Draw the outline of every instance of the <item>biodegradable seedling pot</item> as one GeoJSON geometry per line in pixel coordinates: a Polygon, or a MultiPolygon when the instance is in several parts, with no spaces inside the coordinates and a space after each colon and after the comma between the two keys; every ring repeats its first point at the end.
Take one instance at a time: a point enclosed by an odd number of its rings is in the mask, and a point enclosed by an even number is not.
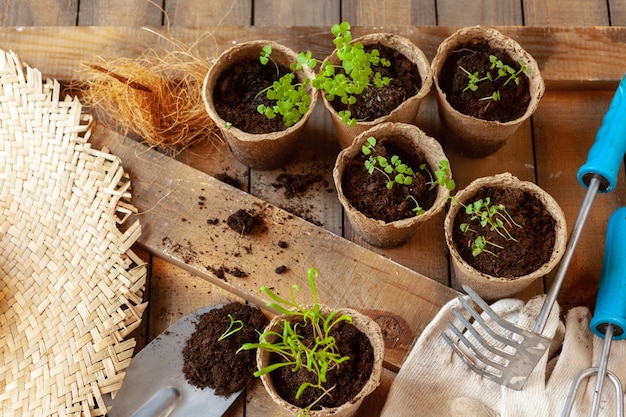
{"type": "Polygon", "coordinates": [[[432,62],[432,69],[440,116],[445,130],[446,138],[460,153],[470,157],[484,157],[498,150],[505,144],[507,139],[534,113],[545,90],[545,86],[535,59],[515,41],[492,28],[477,26],[459,29],[441,43],[432,62]],[[522,116],[508,121],[487,120],[461,113],[450,104],[442,87],[442,70],[448,59],[454,52],[467,48],[472,50],[472,45],[487,43],[490,49],[503,50],[516,62],[523,61],[528,69],[527,75],[529,82],[530,100],[526,109],[522,116]]]}
{"type": "MultiPolygon", "coordinates": [[[[343,149],[349,146],[357,135],[383,122],[394,122],[413,123],[423,99],[430,91],[433,79],[430,64],[422,50],[409,40],[400,36],[388,33],[374,33],[357,38],[353,42],[361,42],[364,46],[379,44],[395,50],[417,66],[417,70],[421,79],[421,87],[417,93],[409,97],[390,113],[374,120],[357,122],[356,126],[352,127],[343,122],[331,102],[326,99],[326,94],[322,91],[323,102],[330,115],[338,137],[339,145],[343,149]]],[[[334,65],[340,65],[336,49],[326,60],[334,65]]]]}
{"type": "MultiPolygon", "coordinates": [[[[249,133],[242,130],[235,126],[229,126],[229,121],[225,120],[216,110],[214,95],[216,85],[222,74],[230,70],[236,62],[246,59],[256,60],[260,66],[259,60],[260,54],[264,46],[268,45],[272,47],[271,59],[277,64],[289,68],[291,63],[297,62],[297,54],[283,45],[272,41],[259,40],[242,43],[225,51],[219,56],[206,75],[202,91],[204,102],[209,116],[219,128],[234,155],[238,160],[252,169],[263,170],[269,170],[281,167],[292,157],[297,148],[298,143],[302,138],[302,132],[317,102],[317,90],[308,85],[308,89],[311,99],[309,111],[303,115],[299,122],[285,129],[265,134],[249,133]]],[[[295,72],[300,83],[306,78],[310,80],[314,77],[314,73],[308,66],[295,72]]]]}
{"type": "MultiPolygon", "coordinates": [[[[334,183],[338,193],[338,197],[350,222],[356,231],[365,241],[374,246],[382,248],[400,246],[413,236],[421,224],[431,219],[442,210],[449,196],[450,190],[442,185],[436,185],[436,196],[433,204],[423,214],[415,215],[398,220],[388,222],[370,217],[357,209],[351,201],[346,197],[343,184],[344,177],[347,167],[355,158],[361,154],[363,145],[371,135],[381,142],[392,138],[403,148],[416,155],[421,155],[425,160],[431,172],[435,172],[440,162],[448,160],[440,144],[434,139],[428,136],[416,126],[403,123],[394,123],[386,122],[373,127],[357,136],[352,144],[338,154],[333,173],[334,183]]],[[[382,189],[371,192],[382,193],[386,191],[382,189]]]]}
{"type": "MultiPolygon", "coordinates": [[[[343,308],[338,310],[336,317],[346,314],[352,317],[352,324],[362,333],[366,335],[373,349],[374,360],[371,374],[362,389],[348,402],[333,408],[314,409],[310,411],[310,417],[323,417],[327,416],[340,417],[346,417],[355,415],[364,398],[373,392],[380,385],[384,355],[384,340],[379,325],[370,318],[353,309],[343,308]]],[[[280,396],[276,391],[272,378],[272,373],[261,375],[262,383],[273,401],[282,408],[296,415],[300,415],[304,411],[280,396]]],[[[267,350],[257,349],[257,369],[263,369],[270,364],[270,354],[267,350]]],[[[285,320],[291,321],[292,316],[278,315],[272,319],[265,330],[281,328],[281,323],[285,320]]],[[[320,305],[320,311],[327,316],[333,309],[326,306],[320,305]]]]}
{"type": "MultiPolygon", "coordinates": [[[[527,287],[533,282],[551,272],[559,262],[565,251],[567,236],[567,230],[565,216],[559,205],[549,194],[534,183],[520,180],[509,173],[476,179],[465,188],[455,195],[456,203],[451,204],[444,221],[444,230],[446,242],[450,253],[454,275],[459,283],[468,285],[482,297],[489,300],[512,296],[527,287]],[[554,220],[554,242],[547,260],[536,269],[523,275],[510,277],[494,276],[476,269],[459,253],[459,249],[453,237],[457,215],[476,200],[480,191],[486,188],[517,189],[528,193],[537,199],[554,220]]],[[[494,262],[498,262],[498,253],[495,257],[487,252],[476,255],[486,257],[494,262]]],[[[537,236],[537,242],[544,240],[545,236],[537,236]]],[[[536,213],[529,213],[527,218],[536,217],[536,213]]],[[[511,233],[515,235],[515,227],[510,227],[511,233]]],[[[471,223],[470,227],[478,229],[478,226],[471,223]]],[[[492,201],[494,205],[499,201],[492,201]]]]}

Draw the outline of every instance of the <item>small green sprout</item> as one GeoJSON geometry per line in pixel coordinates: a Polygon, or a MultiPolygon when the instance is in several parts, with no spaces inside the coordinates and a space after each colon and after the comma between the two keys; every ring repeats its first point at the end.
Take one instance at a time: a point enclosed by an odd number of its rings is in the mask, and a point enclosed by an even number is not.
{"type": "MultiPolygon", "coordinates": [[[[483,199],[479,199],[465,206],[465,210],[466,214],[471,215],[470,222],[474,222],[484,229],[494,231],[506,240],[517,241],[508,229],[514,227],[522,228],[522,226],[515,222],[508,212],[503,204],[491,204],[490,196],[483,199]]],[[[489,241],[483,235],[479,235],[471,245],[473,257],[481,253],[485,252],[497,257],[493,252],[486,249],[487,245],[493,246],[501,249],[502,247],[494,243],[489,241]]],[[[480,234],[467,223],[461,223],[460,228],[463,233],[470,232],[480,234]]]]}
{"type": "Polygon", "coordinates": [[[230,323],[228,327],[225,331],[218,339],[218,341],[221,341],[236,333],[242,329],[243,329],[245,325],[243,321],[238,319],[239,320],[234,320],[233,316],[230,314],[228,314],[229,320],[230,318],[230,323]]]}
{"type": "Polygon", "coordinates": [[[438,169],[434,173],[434,177],[427,168],[427,165],[425,164],[420,165],[420,169],[426,171],[430,178],[430,179],[427,183],[430,187],[431,190],[437,186],[441,186],[446,188],[451,191],[452,191],[456,188],[456,184],[452,177],[448,160],[440,160],[438,164],[438,169]]]}
{"type": "Polygon", "coordinates": [[[379,155],[371,155],[376,144],[376,139],[373,137],[368,137],[365,143],[362,147],[362,151],[365,155],[369,155],[369,159],[365,160],[364,164],[369,174],[372,174],[377,171],[383,174],[387,178],[386,185],[387,189],[392,189],[394,184],[407,185],[411,185],[412,184],[414,172],[412,168],[403,163],[397,155],[393,155],[388,161],[386,157],[379,155]]]}
{"type": "MultiPolygon", "coordinates": [[[[482,78],[478,71],[472,73],[460,66],[459,68],[467,75],[468,80],[467,85],[462,91],[477,91],[480,83],[487,80],[494,82],[504,77],[508,77],[502,85],[506,86],[512,81],[518,86],[520,82],[519,76],[524,72],[528,73],[530,72],[526,65],[523,61],[519,61],[520,68],[517,70],[508,65],[504,64],[503,61],[494,55],[490,55],[489,59],[491,64],[490,68],[482,78]],[[491,72],[495,70],[495,74],[491,72]]],[[[490,96],[480,98],[480,100],[487,100],[500,101],[501,94],[499,90],[495,90],[490,96]]]]}
{"type": "Polygon", "coordinates": [[[232,127],[232,123],[230,122],[225,122],[224,127],[227,130],[231,128],[232,127]]]}
{"type": "MultiPolygon", "coordinates": [[[[273,119],[280,114],[286,127],[294,126],[309,110],[311,102],[311,98],[307,90],[310,81],[307,77],[302,83],[294,83],[296,76],[292,71],[282,76],[279,80],[275,81],[269,86],[259,92],[257,96],[265,92],[267,98],[275,103],[272,107],[261,104],[256,108],[258,112],[265,115],[269,119],[273,119]]],[[[260,62],[265,66],[271,59],[272,48],[267,44],[261,51],[260,62]]],[[[278,65],[273,61],[278,71],[278,65]]]]}
{"type": "Polygon", "coordinates": [[[272,300],[266,305],[289,317],[281,322],[282,329],[268,330],[259,335],[259,343],[245,343],[239,350],[260,349],[277,354],[284,358],[282,362],[274,363],[253,373],[257,377],[267,374],[282,367],[291,367],[294,372],[303,368],[316,375],[316,383],[305,382],[298,389],[295,398],[299,399],[304,391],[309,388],[316,388],[321,390],[321,395],[312,403],[303,408],[298,416],[308,416],[312,407],[324,397],[335,387],[325,388],[323,384],[327,382],[327,372],[342,363],[349,360],[349,356],[342,356],[338,351],[335,338],[329,333],[340,322],[352,323],[352,317],[348,315],[338,315],[338,311],[333,311],[326,315],[321,312],[317,299],[315,280],[318,276],[318,271],[314,268],[308,268],[308,279],[313,297],[313,305],[306,309],[296,300],[295,293],[301,291],[298,285],[292,285],[290,292],[290,300],[284,299],[265,286],[260,289],[272,300]],[[300,333],[299,329],[309,325],[313,327],[315,343],[308,343],[300,333]]]}
{"type": "Polygon", "coordinates": [[[412,211],[415,215],[416,216],[423,214],[426,212],[420,205],[416,198],[412,195],[410,193],[407,197],[407,200],[412,200],[413,203],[415,207],[412,210],[412,211]]]}
{"type": "MultiPolygon", "coordinates": [[[[392,62],[380,56],[380,52],[375,49],[367,53],[363,44],[359,42],[352,44],[353,37],[350,31],[351,27],[347,21],[340,24],[334,24],[331,28],[331,32],[335,37],[333,42],[337,50],[337,56],[342,64],[338,66],[330,64],[327,60],[321,61],[313,58],[311,52],[301,52],[298,56],[298,64],[307,66],[313,69],[320,63],[320,68],[312,82],[313,87],[324,91],[328,100],[333,101],[337,96],[344,105],[348,106],[356,103],[356,97],[367,87],[372,83],[379,88],[388,85],[391,81],[389,77],[384,77],[378,72],[374,72],[373,67],[379,66],[390,67],[392,62]]],[[[343,122],[351,126],[356,125],[357,121],[349,110],[343,110],[338,113],[343,122]]]]}

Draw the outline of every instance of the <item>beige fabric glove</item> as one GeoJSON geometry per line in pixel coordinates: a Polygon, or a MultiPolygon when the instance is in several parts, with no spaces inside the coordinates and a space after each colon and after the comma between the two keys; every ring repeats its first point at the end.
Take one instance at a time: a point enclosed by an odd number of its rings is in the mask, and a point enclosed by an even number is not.
{"type": "MultiPolygon", "coordinates": [[[[441,333],[446,330],[448,320],[458,324],[458,320],[453,314],[452,309],[461,307],[458,299],[453,299],[444,306],[424,331],[409,354],[391,386],[381,417],[401,417],[405,416],[418,417],[449,417],[460,415],[464,417],[497,415],[491,410],[500,410],[502,396],[500,384],[477,374],[469,368],[458,355],[454,353],[441,337],[441,333]],[[458,411],[454,408],[459,398],[469,398],[472,402],[463,408],[461,414],[454,414],[458,411]],[[475,409],[468,408],[475,405],[475,409]]],[[[498,301],[491,306],[499,317],[515,323],[534,319],[544,297],[537,297],[525,305],[521,300],[507,299],[498,301]]],[[[554,307],[543,335],[553,338],[558,327],[558,307],[554,307]]]]}
{"type": "MultiPolygon", "coordinates": [[[[581,371],[599,364],[604,340],[593,335],[589,329],[590,313],[586,307],[577,307],[568,311],[565,328],[565,337],[560,355],[549,362],[541,361],[527,382],[523,390],[517,391],[501,386],[501,405],[497,408],[490,408],[485,403],[469,397],[457,398],[452,402],[452,414],[459,417],[468,415],[465,410],[476,410],[472,417],[545,417],[562,416],[567,396],[574,380],[581,371]],[[551,364],[554,369],[550,374],[551,364]]],[[[594,376],[584,380],[575,398],[574,407],[570,415],[576,417],[585,417],[589,416],[596,380],[594,376]]],[[[612,342],[608,367],[620,380],[625,381],[626,375],[626,340],[612,342]]],[[[604,387],[601,404],[598,416],[615,417],[615,391],[612,384],[606,383],[604,387]]]]}

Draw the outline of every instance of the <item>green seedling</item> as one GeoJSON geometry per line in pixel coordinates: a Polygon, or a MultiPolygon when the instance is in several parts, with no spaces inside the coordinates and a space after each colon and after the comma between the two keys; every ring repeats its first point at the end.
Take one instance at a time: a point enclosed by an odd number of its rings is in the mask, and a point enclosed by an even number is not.
{"type": "Polygon", "coordinates": [[[304,382],[297,391],[295,399],[299,399],[305,390],[311,388],[316,388],[322,391],[321,395],[312,403],[303,408],[298,416],[308,416],[313,406],[330,393],[334,387],[328,388],[323,386],[327,381],[327,372],[342,363],[349,360],[349,356],[342,356],[338,351],[335,338],[330,334],[332,329],[340,322],[352,323],[352,317],[348,315],[339,315],[338,311],[333,311],[326,315],[321,312],[317,299],[315,280],[318,276],[318,271],[314,268],[308,268],[308,280],[313,297],[313,305],[307,308],[303,307],[296,299],[296,292],[300,291],[299,285],[295,285],[291,287],[289,300],[282,298],[265,286],[260,289],[272,300],[266,305],[287,316],[281,323],[281,328],[267,330],[259,335],[259,343],[245,343],[239,350],[260,349],[280,355],[284,361],[271,364],[266,367],[255,372],[256,377],[267,374],[282,367],[291,367],[294,372],[303,368],[316,375],[316,383],[304,382]],[[314,343],[308,343],[299,332],[304,326],[311,326],[314,333],[314,343]]]}
{"type": "MultiPolygon", "coordinates": [[[[503,204],[492,205],[489,196],[484,199],[479,199],[465,206],[465,212],[470,215],[470,222],[475,223],[482,228],[494,231],[507,240],[517,241],[510,232],[508,228],[515,227],[521,228],[522,226],[516,223],[507,211],[503,204]]],[[[486,252],[496,256],[493,252],[486,249],[487,245],[499,248],[503,248],[502,247],[487,240],[481,234],[472,244],[472,252],[474,257],[483,252],[486,252]]],[[[478,232],[467,223],[463,223],[459,226],[463,233],[470,231],[478,234],[478,232]]]]}
{"type": "Polygon", "coordinates": [[[427,183],[430,187],[431,190],[437,186],[441,186],[446,188],[452,192],[456,187],[455,181],[452,178],[452,177],[448,160],[441,160],[438,164],[438,169],[434,173],[434,178],[426,164],[420,165],[420,169],[425,171],[429,175],[430,179],[427,183]]]}
{"type": "MultiPolygon", "coordinates": [[[[356,98],[367,87],[372,83],[379,88],[388,85],[390,81],[389,77],[383,77],[379,72],[375,72],[373,67],[379,66],[390,67],[390,61],[380,56],[380,52],[375,49],[370,52],[366,52],[363,44],[359,42],[352,44],[353,37],[350,31],[351,27],[347,21],[340,24],[334,24],[330,30],[335,37],[333,41],[341,65],[333,65],[327,61],[321,61],[314,58],[310,52],[301,52],[298,56],[298,65],[306,65],[314,70],[319,63],[320,68],[312,82],[313,87],[324,91],[328,100],[332,101],[339,97],[342,103],[348,106],[356,103],[356,98]]],[[[349,110],[343,110],[338,113],[343,122],[353,127],[357,122],[349,110]]]]}
{"type": "MultiPolygon", "coordinates": [[[[292,126],[301,120],[302,116],[308,112],[311,104],[311,98],[307,90],[310,81],[307,77],[302,83],[294,83],[296,76],[294,72],[288,72],[279,79],[266,88],[260,91],[256,96],[265,93],[267,98],[275,103],[272,107],[262,104],[257,107],[258,112],[265,115],[269,119],[273,119],[278,115],[282,116],[285,126],[288,127],[292,126]]],[[[271,58],[272,47],[266,44],[261,52],[259,60],[263,65],[267,65],[270,61],[274,63],[278,73],[279,69],[278,66],[271,58]]]]}
{"type": "Polygon", "coordinates": [[[389,160],[384,156],[372,154],[377,141],[374,137],[368,137],[365,143],[362,147],[362,152],[370,157],[364,163],[365,167],[370,175],[377,171],[384,175],[386,179],[386,187],[391,190],[395,184],[404,185],[412,185],[414,172],[412,168],[403,163],[397,155],[393,155],[389,160]]]}
{"type": "MultiPolygon", "coordinates": [[[[508,77],[502,85],[506,86],[512,81],[518,86],[520,82],[520,75],[524,72],[528,73],[530,72],[526,65],[523,61],[519,61],[520,66],[517,70],[510,66],[503,63],[504,62],[494,55],[490,55],[489,59],[491,64],[489,70],[481,78],[478,71],[472,73],[462,67],[458,67],[467,75],[468,79],[467,85],[463,90],[463,92],[470,90],[471,91],[477,91],[481,82],[486,81],[494,82],[504,77],[508,77]]],[[[501,94],[499,90],[495,90],[490,96],[480,98],[480,100],[487,100],[500,101],[501,94]]]]}
{"type": "Polygon", "coordinates": [[[221,341],[236,333],[242,329],[245,325],[243,321],[238,319],[239,320],[235,320],[231,314],[228,314],[228,315],[230,322],[228,327],[225,331],[218,339],[218,341],[221,341]]]}

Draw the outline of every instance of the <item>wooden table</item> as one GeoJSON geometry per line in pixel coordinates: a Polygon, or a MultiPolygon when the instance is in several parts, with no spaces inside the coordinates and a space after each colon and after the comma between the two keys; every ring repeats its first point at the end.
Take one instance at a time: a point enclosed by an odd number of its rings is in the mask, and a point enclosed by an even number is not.
{"type": "MultiPolygon", "coordinates": [[[[577,168],[582,164],[619,80],[626,71],[626,27],[626,5],[621,0],[573,0],[563,9],[561,0],[421,0],[403,1],[353,0],[314,2],[270,0],[190,0],[164,1],[165,14],[153,2],[120,0],[64,1],[6,0],[0,10],[0,48],[14,50],[28,63],[49,77],[68,81],[75,77],[79,64],[100,57],[135,56],[160,42],[141,25],[161,30],[170,24],[173,37],[190,43],[207,33],[212,35],[199,48],[206,56],[215,56],[234,42],[261,38],[277,40],[296,50],[312,49],[319,57],[330,52],[328,27],[343,19],[353,23],[356,35],[383,29],[411,38],[432,60],[438,43],[458,27],[478,24],[495,25],[522,44],[537,59],[548,88],[536,113],[497,154],[481,159],[466,159],[445,145],[445,138],[438,136],[440,125],[433,93],[426,99],[415,123],[444,144],[459,189],[481,176],[508,171],[521,178],[533,181],[551,193],[565,211],[570,228],[574,222],[585,191],[576,181],[577,168]]],[[[390,310],[396,293],[413,298],[431,289],[437,302],[410,316],[407,326],[414,333],[387,349],[387,368],[380,388],[368,399],[359,416],[378,416],[396,371],[420,331],[436,311],[436,304],[454,295],[455,281],[450,272],[442,228],[443,214],[402,247],[383,251],[369,246],[357,237],[344,219],[333,189],[330,171],[339,150],[331,123],[322,106],[318,106],[306,134],[316,142],[302,150],[284,171],[291,173],[322,172],[327,183],[318,185],[302,196],[288,199],[273,184],[282,170],[267,172],[250,171],[234,159],[225,147],[217,150],[203,143],[178,156],[179,163],[168,158],[160,161],[183,175],[196,175],[214,190],[222,190],[209,176],[225,172],[241,181],[245,202],[257,201],[278,217],[289,211],[307,219],[290,218],[285,230],[306,230],[310,237],[297,240],[334,259],[352,259],[340,264],[343,274],[363,280],[343,283],[342,292],[331,286],[321,295],[332,302],[344,301],[346,288],[358,298],[345,302],[363,309],[390,310]],[[378,276],[355,272],[362,268],[375,269],[379,264],[419,282],[419,289],[411,288],[411,281],[390,284],[388,293],[372,294],[378,276]]],[[[230,278],[225,282],[195,266],[183,266],[174,255],[139,248],[150,269],[146,296],[150,303],[142,327],[136,334],[140,348],[182,315],[204,306],[243,298],[258,303],[262,301],[253,291],[263,284],[285,287],[302,278],[301,272],[311,265],[290,265],[292,274],[251,276],[243,283],[230,278]]],[[[614,192],[597,197],[558,301],[564,306],[593,305],[603,253],[604,232],[609,215],[626,202],[624,171],[614,192]]],[[[253,385],[228,412],[227,416],[258,416],[281,415],[267,399],[260,384],[253,385]]],[[[518,296],[524,299],[545,291],[553,277],[549,276],[518,296]]],[[[225,261],[225,253],[217,251],[203,255],[215,266],[225,261]]],[[[97,129],[93,140],[112,140],[113,132],[97,129]]],[[[257,264],[266,271],[278,266],[279,258],[257,264]]],[[[155,248],[159,244],[145,237],[142,247],[155,248]]],[[[282,259],[293,260],[293,253],[282,259]]],[[[129,155],[122,161],[131,164],[129,155]]]]}

